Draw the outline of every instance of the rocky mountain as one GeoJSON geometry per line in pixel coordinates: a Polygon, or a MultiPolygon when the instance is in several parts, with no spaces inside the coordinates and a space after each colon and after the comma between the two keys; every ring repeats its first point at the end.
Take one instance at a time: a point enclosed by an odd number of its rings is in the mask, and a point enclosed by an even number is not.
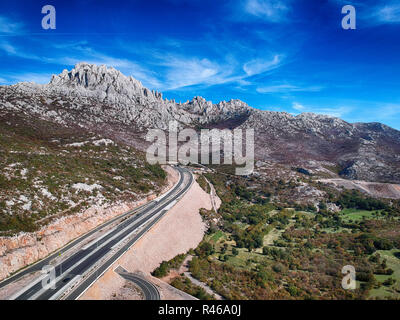
{"type": "Polygon", "coordinates": [[[254,128],[256,140],[256,156],[258,160],[305,168],[312,170],[323,171],[329,176],[340,176],[351,179],[400,183],[400,132],[382,124],[376,123],[348,123],[338,118],[307,113],[295,116],[282,112],[263,111],[252,108],[240,100],[225,101],[215,104],[200,97],[196,97],[191,101],[180,103],[163,98],[161,93],[147,89],[137,80],[131,77],[127,77],[113,68],[80,63],[72,71],[64,70],[60,75],[54,75],[49,84],[21,83],[11,86],[0,86],[0,111],[3,115],[7,113],[32,116],[67,127],[90,131],[111,139],[143,149],[147,146],[143,137],[149,128],[167,129],[170,120],[176,120],[181,127],[254,128]]]}

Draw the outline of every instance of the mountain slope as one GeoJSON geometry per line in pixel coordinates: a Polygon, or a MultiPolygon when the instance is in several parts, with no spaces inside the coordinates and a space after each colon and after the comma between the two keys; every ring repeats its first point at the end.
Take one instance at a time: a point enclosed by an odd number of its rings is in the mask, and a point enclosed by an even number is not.
{"type": "Polygon", "coordinates": [[[151,166],[145,161],[144,154],[132,148],[120,145],[89,132],[72,127],[63,127],[51,122],[24,115],[14,114],[1,110],[0,115],[0,165],[2,169],[0,173],[0,235],[14,234],[20,231],[32,232],[56,218],[81,213],[90,208],[106,208],[118,204],[140,200],[151,194],[159,192],[165,183],[165,174],[159,166],[151,166]]]}
{"type": "Polygon", "coordinates": [[[324,169],[331,176],[341,175],[346,178],[400,183],[400,132],[381,124],[375,123],[365,124],[361,123],[351,124],[337,118],[307,113],[295,116],[286,113],[256,110],[238,99],[214,104],[199,97],[185,103],[179,103],[162,98],[162,94],[145,88],[140,82],[131,77],[127,77],[113,68],[80,63],[71,71],[64,70],[59,76],[53,76],[49,84],[43,85],[28,83],[0,87],[0,109],[27,114],[68,127],[75,126],[98,133],[104,136],[145,150],[146,144],[143,137],[149,128],[167,129],[169,121],[176,120],[181,127],[206,128],[253,128],[256,133],[256,156],[258,160],[275,162],[290,166],[300,166],[311,169],[324,169]]]}

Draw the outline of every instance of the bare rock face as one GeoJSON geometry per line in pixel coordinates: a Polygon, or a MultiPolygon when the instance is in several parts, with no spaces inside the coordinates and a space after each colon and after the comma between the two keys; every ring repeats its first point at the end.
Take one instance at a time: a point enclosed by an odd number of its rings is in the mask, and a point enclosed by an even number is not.
{"type": "Polygon", "coordinates": [[[40,85],[33,83],[20,83],[13,86],[0,86],[0,107],[5,108],[30,112],[47,119],[53,118],[61,124],[70,123],[78,123],[82,126],[88,126],[102,123],[124,125],[129,126],[133,129],[141,131],[151,128],[167,129],[169,121],[176,120],[184,126],[227,120],[240,114],[248,112],[251,108],[239,100],[233,100],[229,102],[222,102],[216,105],[200,97],[196,97],[191,101],[181,105],[163,98],[161,93],[147,89],[137,80],[131,77],[127,77],[115,69],[83,63],[79,63],[71,71],[65,70],[60,75],[54,75],[48,85],[40,85]]]}
{"type": "Polygon", "coordinates": [[[305,113],[295,116],[285,113],[254,110],[246,122],[240,126],[253,128],[257,131],[256,150],[257,158],[262,160],[273,159],[277,160],[281,163],[301,165],[307,166],[310,161],[316,161],[320,163],[329,162],[336,165],[341,176],[350,179],[400,183],[400,132],[382,124],[376,123],[365,124],[359,123],[351,124],[334,117],[305,113]]]}
{"type": "Polygon", "coordinates": [[[170,121],[174,120],[179,123],[179,127],[208,128],[253,128],[255,132],[256,158],[261,160],[305,167],[311,162],[319,164],[322,169],[327,161],[336,166],[340,175],[345,178],[384,182],[400,183],[400,132],[382,124],[376,123],[365,124],[361,123],[350,124],[338,118],[328,116],[305,113],[296,116],[283,112],[262,111],[250,107],[239,99],[215,104],[199,96],[185,103],[178,103],[162,98],[162,94],[145,88],[140,82],[131,77],[127,77],[113,68],[81,63],[70,71],[65,70],[59,75],[53,76],[49,84],[20,83],[13,86],[0,86],[0,109],[27,114],[55,122],[63,126],[78,126],[121,142],[145,149],[144,136],[148,129],[157,128],[167,130],[170,121]]]}
{"type": "Polygon", "coordinates": [[[71,71],[65,70],[59,75],[53,75],[49,85],[47,87],[51,90],[64,95],[78,94],[82,96],[94,97],[102,101],[106,101],[110,103],[127,102],[136,101],[137,98],[146,99],[153,102],[161,99],[161,94],[143,87],[141,82],[131,77],[126,77],[120,72],[113,68],[108,68],[104,65],[100,66],[83,63],[78,63],[71,71]]]}

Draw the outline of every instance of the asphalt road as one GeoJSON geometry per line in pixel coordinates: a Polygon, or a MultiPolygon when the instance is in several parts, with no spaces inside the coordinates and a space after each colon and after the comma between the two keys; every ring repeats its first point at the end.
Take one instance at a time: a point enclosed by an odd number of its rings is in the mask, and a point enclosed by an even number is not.
{"type": "Polygon", "coordinates": [[[18,280],[24,276],[31,273],[42,270],[43,266],[49,265],[51,261],[60,256],[86,239],[95,233],[119,220],[123,220],[127,217],[134,214],[140,210],[146,207],[153,206],[155,204],[152,202],[146,204],[113,219],[95,228],[89,232],[78,238],[72,241],[68,244],[62,248],[51,254],[47,258],[43,259],[36,263],[29,266],[15,274],[0,282],[0,288],[5,286],[13,282],[18,280]]]}
{"type": "MultiPolygon", "coordinates": [[[[126,251],[152,227],[162,216],[166,214],[168,207],[188,190],[194,177],[186,170],[178,167],[176,168],[180,173],[180,179],[176,186],[164,197],[158,201],[154,201],[147,205],[132,212],[126,213],[127,219],[119,224],[110,231],[101,236],[98,240],[86,246],[59,264],[54,266],[56,279],[54,288],[43,287],[40,277],[12,298],[19,300],[39,300],[58,299],[68,289],[84,276],[85,278],[77,285],[73,289],[68,295],[67,299],[76,299],[105,271],[126,251]],[[185,182],[184,176],[187,177],[185,182]],[[97,263],[101,260],[101,264],[97,263]],[[130,236],[135,233],[133,237],[130,236]]],[[[39,263],[8,279],[2,283],[13,281],[18,277],[30,272],[40,270],[60,253],[56,253],[39,263]]],[[[78,239],[63,249],[65,251],[87,238],[87,234],[79,239],[78,239]]],[[[96,231],[92,231],[88,234],[91,234],[96,231]]]]}
{"type": "Polygon", "coordinates": [[[114,271],[116,272],[122,277],[127,280],[135,284],[143,293],[145,297],[145,300],[160,300],[160,294],[156,286],[141,276],[137,274],[130,273],[125,270],[121,267],[119,267],[114,271]]]}
{"type": "Polygon", "coordinates": [[[159,292],[155,286],[150,282],[138,276],[131,274],[125,274],[120,276],[136,284],[143,292],[146,300],[160,300],[160,296],[159,292]]]}

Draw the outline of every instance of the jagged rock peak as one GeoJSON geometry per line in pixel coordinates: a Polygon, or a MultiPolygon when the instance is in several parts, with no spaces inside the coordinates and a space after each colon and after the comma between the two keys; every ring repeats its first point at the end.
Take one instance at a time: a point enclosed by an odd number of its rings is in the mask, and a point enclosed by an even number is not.
{"type": "Polygon", "coordinates": [[[188,101],[182,105],[182,108],[192,113],[199,114],[223,114],[230,115],[235,114],[239,115],[248,112],[254,108],[249,107],[246,103],[240,100],[231,100],[227,102],[226,101],[222,101],[217,104],[214,104],[210,101],[208,101],[204,98],[200,96],[196,96],[190,101],[188,101]]]}
{"type": "Polygon", "coordinates": [[[108,67],[105,65],[96,65],[83,62],[75,65],[75,67],[70,71],[66,69],[59,75],[53,75],[50,84],[57,85],[72,85],[70,86],[78,85],[83,86],[86,88],[94,88],[100,85],[105,84],[109,85],[115,82],[124,83],[131,83],[140,88],[144,88],[140,81],[137,80],[132,77],[127,77],[119,71],[112,67],[108,67]]]}
{"type": "Polygon", "coordinates": [[[71,71],[64,69],[61,74],[52,76],[49,86],[53,88],[63,89],[78,89],[82,88],[88,90],[96,92],[98,97],[102,99],[120,100],[120,96],[130,99],[138,98],[139,97],[144,98],[162,100],[162,94],[155,91],[151,91],[143,86],[142,83],[131,76],[127,77],[119,71],[112,67],[108,67],[104,65],[96,65],[83,62],[77,64],[71,71]]]}

